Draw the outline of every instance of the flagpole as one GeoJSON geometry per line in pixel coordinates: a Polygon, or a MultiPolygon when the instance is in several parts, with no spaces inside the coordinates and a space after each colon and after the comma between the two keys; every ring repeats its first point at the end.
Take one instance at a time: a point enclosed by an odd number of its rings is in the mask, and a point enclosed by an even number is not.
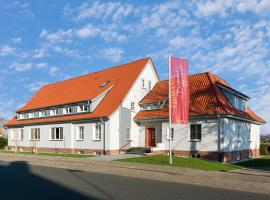
{"type": "Polygon", "coordinates": [[[168,57],[169,61],[168,60],[169,67],[169,164],[172,165],[172,157],[171,142],[171,57],[170,52],[168,57]]]}

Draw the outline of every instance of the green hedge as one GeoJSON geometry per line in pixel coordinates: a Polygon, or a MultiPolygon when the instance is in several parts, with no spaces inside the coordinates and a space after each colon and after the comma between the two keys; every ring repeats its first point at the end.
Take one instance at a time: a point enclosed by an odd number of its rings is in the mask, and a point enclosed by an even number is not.
{"type": "Polygon", "coordinates": [[[270,155],[270,143],[262,143],[260,146],[260,155],[270,155]]]}
{"type": "Polygon", "coordinates": [[[2,149],[6,147],[8,143],[7,139],[2,137],[0,137],[0,149],[2,149]]]}

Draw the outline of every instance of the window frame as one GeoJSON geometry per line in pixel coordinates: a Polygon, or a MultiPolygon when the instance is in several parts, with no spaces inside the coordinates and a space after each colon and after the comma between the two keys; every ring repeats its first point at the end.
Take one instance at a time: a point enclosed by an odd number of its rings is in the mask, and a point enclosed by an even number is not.
{"type": "Polygon", "coordinates": [[[144,89],[146,89],[145,82],[145,78],[142,78],[141,80],[143,90],[144,89]]]}
{"type": "MultiPolygon", "coordinates": [[[[171,127],[171,141],[175,140],[174,139],[174,135],[175,131],[174,127],[171,127]]],[[[166,128],[167,136],[168,137],[166,137],[169,142],[169,127],[166,128]]]]}
{"type": "Polygon", "coordinates": [[[50,141],[63,141],[64,139],[64,131],[63,127],[51,127],[50,132],[50,141]],[[57,135],[56,129],[57,131],[59,128],[58,137],[58,138],[56,137],[57,135]]]}
{"type": "Polygon", "coordinates": [[[131,111],[135,111],[135,102],[133,101],[131,101],[130,108],[131,111]]]}
{"type": "Polygon", "coordinates": [[[152,81],[150,80],[148,80],[148,89],[151,90],[152,88],[152,81]]]}
{"type": "Polygon", "coordinates": [[[33,128],[28,131],[30,131],[29,140],[31,141],[35,141],[33,140],[38,141],[40,140],[40,128],[33,128]],[[35,137],[35,138],[32,137],[34,133],[35,137]],[[33,134],[34,129],[35,131],[33,134]]]}
{"type": "Polygon", "coordinates": [[[104,125],[102,124],[98,124],[98,123],[94,125],[93,128],[94,129],[93,136],[93,141],[101,141],[103,132],[104,131],[103,128],[104,130],[104,125]],[[97,137],[97,132],[98,134],[97,130],[97,127],[100,127],[99,133],[99,137],[97,137]]]}
{"type": "Polygon", "coordinates": [[[202,138],[202,133],[203,127],[201,123],[192,123],[191,125],[190,123],[189,132],[189,137],[191,142],[201,142],[202,138]],[[193,139],[192,136],[193,138],[192,133],[193,135],[192,131],[192,127],[195,126],[195,134],[193,139]],[[196,128],[197,126],[200,127],[200,131],[199,134],[200,132],[199,136],[200,136],[199,138],[197,134],[198,134],[197,130],[198,131],[196,128]]]}
{"type": "Polygon", "coordinates": [[[84,126],[77,126],[76,130],[77,128],[76,135],[76,140],[79,141],[83,141],[85,137],[84,138],[85,128],[84,126]],[[81,131],[82,129],[82,133],[81,131]]]}
{"type": "Polygon", "coordinates": [[[127,141],[131,141],[131,129],[132,128],[128,127],[126,129],[125,136],[126,134],[126,139],[127,141]]]}
{"type": "Polygon", "coordinates": [[[24,140],[24,129],[20,129],[19,134],[19,140],[22,141],[24,140]]]}

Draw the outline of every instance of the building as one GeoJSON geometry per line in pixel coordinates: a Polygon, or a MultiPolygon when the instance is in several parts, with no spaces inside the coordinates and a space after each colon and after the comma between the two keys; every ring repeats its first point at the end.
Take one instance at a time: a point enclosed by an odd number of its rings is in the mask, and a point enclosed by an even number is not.
{"type": "Polygon", "coordinates": [[[5,119],[1,118],[0,119],[0,137],[6,137],[7,133],[6,128],[4,126],[7,122],[5,119]]]}
{"type": "MultiPolygon", "coordinates": [[[[168,153],[168,81],[161,81],[150,57],[140,60],[79,77],[44,86],[32,97],[29,102],[17,111],[17,115],[7,123],[9,138],[9,148],[14,149],[15,145],[20,151],[38,149],[38,151],[75,153],[117,154],[132,147],[150,147],[153,153],[168,153]]],[[[225,162],[231,162],[259,155],[260,125],[266,123],[248,108],[248,96],[230,87],[228,83],[211,73],[190,75],[190,123],[186,125],[173,125],[172,147],[174,155],[202,157],[225,162]]]]}

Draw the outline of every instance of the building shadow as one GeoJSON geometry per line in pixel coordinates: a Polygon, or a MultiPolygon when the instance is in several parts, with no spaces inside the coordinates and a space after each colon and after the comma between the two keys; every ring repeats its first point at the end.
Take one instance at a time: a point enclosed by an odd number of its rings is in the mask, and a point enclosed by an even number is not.
{"type": "Polygon", "coordinates": [[[64,186],[50,181],[46,179],[36,175],[31,172],[27,163],[19,161],[21,162],[13,162],[7,165],[6,163],[0,163],[0,179],[1,199],[7,199],[14,200],[12,199],[21,200],[50,200],[54,199],[91,200],[95,200],[98,198],[87,196],[76,191],[70,189],[64,186]]]}

